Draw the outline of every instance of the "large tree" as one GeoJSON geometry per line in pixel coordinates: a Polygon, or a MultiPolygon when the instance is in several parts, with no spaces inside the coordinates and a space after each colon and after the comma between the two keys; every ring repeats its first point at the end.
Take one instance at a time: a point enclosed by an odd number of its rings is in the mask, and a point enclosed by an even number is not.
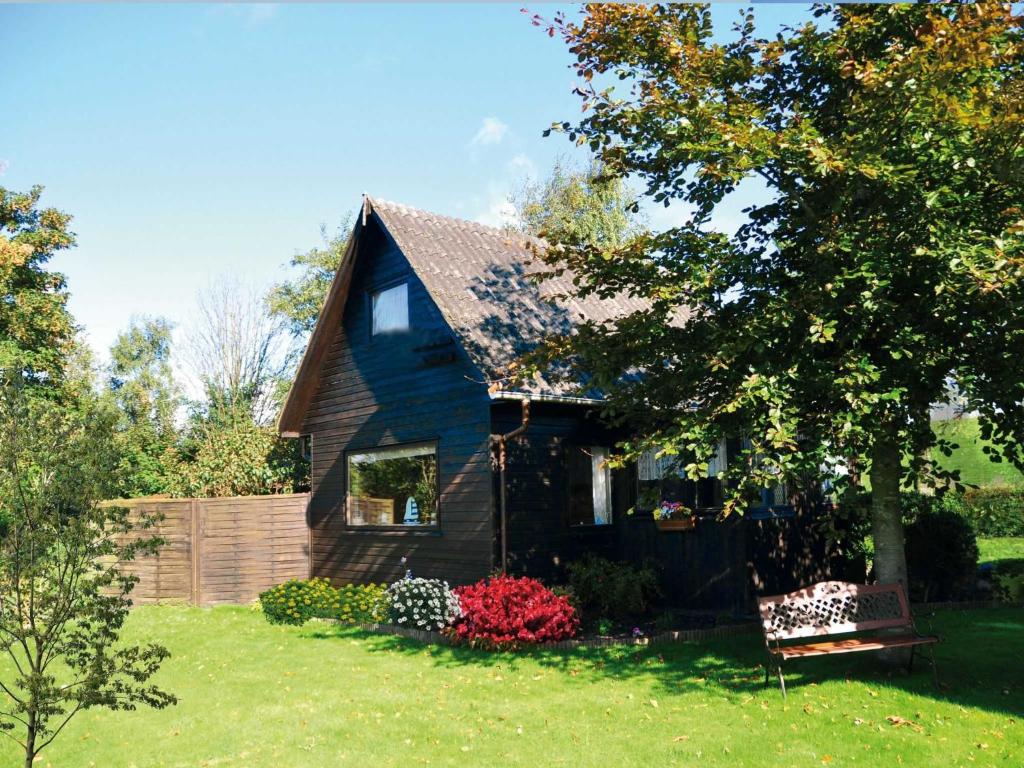
{"type": "Polygon", "coordinates": [[[185,333],[183,349],[185,364],[195,383],[203,392],[206,421],[225,424],[248,423],[267,424],[275,417],[281,394],[280,383],[287,369],[284,346],[285,327],[278,317],[268,313],[263,297],[236,279],[222,278],[199,293],[197,315],[185,333]]]}
{"type": "Polygon", "coordinates": [[[302,455],[300,441],[281,439],[271,425],[287,386],[289,366],[286,350],[286,326],[279,315],[269,313],[263,297],[237,282],[223,279],[200,295],[198,316],[185,335],[185,359],[195,382],[201,389],[203,397],[190,403],[190,415],[178,442],[176,458],[171,466],[168,490],[175,496],[222,496],[279,493],[308,487],[309,464],[302,455]]]}
{"type": "Polygon", "coordinates": [[[47,264],[54,254],[73,245],[74,237],[68,228],[71,217],[55,209],[38,207],[43,187],[35,186],[27,193],[16,193],[0,187],[0,368],[19,371],[28,382],[52,386],[61,382],[65,362],[73,344],[75,331],[74,324],[66,306],[68,297],[63,274],[47,270],[47,264]]]}
{"type": "Polygon", "coordinates": [[[120,333],[111,348],[107,380],[107,397],[116,407],[119,415],[115,435],[119,456],[116,493],[126,497],[164,493],[167,489],[168,455],[176,440],[175,414],[181,400],[171,367],[171,337],[173,325],[164,318],[140,318],[132,321],[128,328],[120,333]]]}
{"type": "Polygon", "coordinates": [[[572,337],[552,340],[543,360],[566,360],[609,393],[609,413],[646,436],[622,446],[627,458],[650,446],[679,457],[691,476],[702,474],[723,435],[747,435],[749,443],[721,475],[727,486],[725,511],[741,511],[752,490],[786,480],[829,479],[838,486],[871,486],[876,578],[906,582],[899,494],[901,488],[956,482],[928,461],[929,449],[948,450],[929,425],[929,406],[948,397],[952,382],[1004,459],[1024,467],[1024,44],[1020,20],[1006,4],[914,4],[818,6],[813,21],[768,38],[758,35],[752,10],[742,12],[732,34],[713,37],[710,9],[696,5],[588,5],[579,20],[556,17],[549,30],[562,36],[574,56],[584,117],[553,126],[594,151],[605,170],[642,182],[647,199],[687,213],[680,225],[608,248],[565,237],[545,255],[555,268],[572,268],[581,294],[631,293],[649,299],[649,309],[609,323],[588,323],[572,337]],[[751,190],[745,221],[736,231],[717,231],[710,222],[742,185],[751,190]]]}
{"type": "Polygon", "coordinates": [[[293,359],[304,349],[307,337],[312,332],[346,248],[352,227],[352,217],[347,215],[333,235],[329,233],[325,225],[321,227],[321,245],[294,255],[288,265],[298,270],[298,274],[273,285],[266,296],[270,314],[285,324],[295,343],[292,352],[293,359]]]}
{"type": "Polygon", "coordinates": [[[637,231],[640,223],[631,191],[620,177],[603,173],[600,165],[592,159],[586,167],[576,167],[563,158],[558,158],[544,181],[526,181],[512,196],[520,228],[523,232],[558,242],[566,240],[582,241],[595,246],[618,246],[637,231]]]}

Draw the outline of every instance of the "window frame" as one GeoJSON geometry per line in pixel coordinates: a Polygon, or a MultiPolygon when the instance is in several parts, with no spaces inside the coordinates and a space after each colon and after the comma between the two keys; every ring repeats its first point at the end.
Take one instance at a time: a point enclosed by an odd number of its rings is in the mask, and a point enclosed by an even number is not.
{"type": "Polygon", "coordinates": [[[377,532],[437,535],[441,529],[441,479],[440,440],[433,439],[409,441],[384,445],[373,445],[356,448],[349,448],[344,451],[344,475],[342,493],[342,512],[345,531],[356,532],[377,532]],[[429,524],[408,525],[395,523],[385,525],[377,524],[351,524],[348,502],[351,476],[350,466],[352,456],[362,454],[416,447],[432,448],[435,462],[435,489],[437,504],[433,522],[429,524]]]}
{"type": "Polygon", "coordinates": [[[590,522],[574,522],[572,514],[572,500],[573,472],[568,453],[577,450],[589,458],[591,467],[589,484],[593,506],[595,487],[595,476],[594,453],[595,449],[599,449],[605,453],[605,461],[611,449],[607,446],[576,443],[567,443],[565,447],[566,454],[564,463],[566,475],[566,506],[565,517],[566,527],[573,531],[613,529],[615,523],[614,502],[614,474],[610,467],[605,466],[602,471],[606,478],[605,495],[607,507],[607,520],[603,522],[597,522],[597,508],[592,506],[591,518],[590,522]]]}
{"type": "Polygon", "coordinates": [[[410,294],[410,281],[407,275],[403,277],[373,286],[366,290],[366,302],[368,318],[368,334],[371,341],[376,339],[392,337],[406,333],[412,329],[410,294]],[[405,286],[406,310],[406,323],[404,328],[397,328],[389,330],[375,331],[374,318],[374,301],[376,296],[402,286],[405,286]]]}

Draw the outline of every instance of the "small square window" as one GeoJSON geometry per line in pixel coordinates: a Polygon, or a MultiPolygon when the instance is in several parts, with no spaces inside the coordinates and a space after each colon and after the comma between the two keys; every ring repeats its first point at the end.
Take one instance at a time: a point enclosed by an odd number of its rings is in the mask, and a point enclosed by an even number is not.
{"type": "Polygon", "coordinates": [[[407,284],[403,283],[393,287],[373,293],[371,298],[372,310],[372,335],[402,331],[409,329],[408,295],[407,284]]]}

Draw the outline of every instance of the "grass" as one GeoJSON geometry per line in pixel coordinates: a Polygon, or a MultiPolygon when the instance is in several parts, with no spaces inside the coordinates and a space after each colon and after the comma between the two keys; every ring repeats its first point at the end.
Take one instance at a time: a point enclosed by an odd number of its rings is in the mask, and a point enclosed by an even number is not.
{"type": "Polygon", "coordinates": [[[962,482],[980,486],[995,485],[1024,485],[1024,478],[1019,471],[1005,461],[998,463],[992,462],[981,448],[988,443],[981,439],[977,418],[964,417],[964,418],[933,422],[933,428],[938,436],[957,442],[960,447],[954,451],[950,457],[943,456],[936,451],[935,457],[943,468],[950,470],[960,469],[962,482]]]}
{"type": "MultiPolygon", "coordinates": [[[[784,703],[776,687],[762,688],[760,636],[750,635],[698,644],[501,654],[437,647],[320,624],[296,628],[270,626],[248,608],[153,607],[137,608],[127,630],[134,640],[162,640],[174,654],[159,675],[159,683],[180,697],[176,708],[120,713],[88,711],[79,716],[38,763],[42,766],[105,767],[193,766],[289,768],[293,766],[598,766],[699,765],[716,766],[1014,766],[1024,764],[1024,666],[1024,610],[992,609],[937,614],[934,627],[945,638],[937,653],[945,690],[936,692],[927,669],[885,676],[871,653],[794,662],[789,670],[790,696],[784,703]]],[[[16,764],[14,745],[0,746],[0,765],[16,764]]]]}
{"type": "Polygon", "coordinates": [[[979,553],[979,564],[991,563],[998,568],[999,562],[1014,561],[1024,561],[1024,537],[998,537],[988,538],[978,537],[977,542],[979,553]]]}

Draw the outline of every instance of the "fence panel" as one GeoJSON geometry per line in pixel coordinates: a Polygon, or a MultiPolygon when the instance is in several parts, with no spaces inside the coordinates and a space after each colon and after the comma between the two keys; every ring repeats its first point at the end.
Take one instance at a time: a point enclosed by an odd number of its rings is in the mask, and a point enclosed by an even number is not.
{"type": "Polygon", "coordinates": [[[307,494],[297,496],[268,496],[245,499],[240,504],[234,499],[199,499],[198,574],[199,590],[198,605],[251,602],[261,592],[278,583],[293,578],[309,578],[309,533],[306,522],[307,494]]]}
{"type": "Polygon", "coordinates": [[[132,517],[138,519],[143,513],[160,515],[162,519],[155,527],[132,535],[158,535],[166,541],[157,554],[122,564],[122,569],[140,578],[131,596],[136,604],[171,601],[186,601],[196,605],[249,602],[271,586],[291,578],[309,578],[309,533],[305,517],[310,494],[282,495],[200,499],[132,499],[109,502],[129,508],[132,517]]]}
{"type": "Polygon", "coordinates": [[[157,555],[139,555],[134,560],[120,564],[123,571],[138,576],[139,580],[131,594],[132,599],[136,604],[169,601],[188,601],[192,599],[193,588],[192,547],[192,501],[187,499],[162,500],[123,500],[116,503],[129,509],[129,517],[136,525],[145,515],[158,515],[161,519],[150,528],[133,530],[128,536],[134,538],[158,536],[166,542],[157,555]]]}

